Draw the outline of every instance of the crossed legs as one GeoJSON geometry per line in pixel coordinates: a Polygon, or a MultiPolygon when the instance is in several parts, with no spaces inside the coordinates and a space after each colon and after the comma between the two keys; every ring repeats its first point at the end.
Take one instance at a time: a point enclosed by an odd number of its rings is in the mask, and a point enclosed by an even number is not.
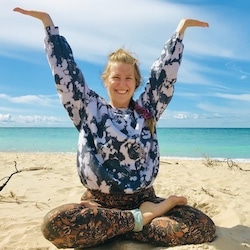
{"type": "Polygon", "coordinates": [[[168,199],[156,204],[146,201],[140,207],[143,217],[143,222],[144,226],[142,231],[138,232],[133,232],[135,222],[132,213],[128,210],[123,210],[112,208],[104,208],[88,201],[84,201],[80,204],[68,204],[60,206],[52,210],[44,217],[44,221],[42,227],[42,231],[46,239],[50,241],[59,248],[84,248],[101,244],[108,240],[120,235],[128,239],[138,240],[142,242],[148,242],[152,244],[166,246],[173,246],[187,244],[196,244],[211,241],[215,238],[215,226],[211,219],[200,211],[189,206],[184,205],[186,201],[185,197],[170,196],[168,199]]]}

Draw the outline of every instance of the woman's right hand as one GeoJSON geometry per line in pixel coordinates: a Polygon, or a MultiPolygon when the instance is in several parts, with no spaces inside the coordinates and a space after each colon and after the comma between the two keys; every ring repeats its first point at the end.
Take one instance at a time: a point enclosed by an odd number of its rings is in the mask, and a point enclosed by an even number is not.
{"type": "Polygon", "coordinates": [[[54,24],[49,14],[45,12],[35,11],[31,10],[27,10],[17,7],[13,9],[13,11],[18,12],[25,15],[29,15],[30,16],[38,19],[42,21],[44,26],[44,27],[53,26],[54,26],[54,24]]]}

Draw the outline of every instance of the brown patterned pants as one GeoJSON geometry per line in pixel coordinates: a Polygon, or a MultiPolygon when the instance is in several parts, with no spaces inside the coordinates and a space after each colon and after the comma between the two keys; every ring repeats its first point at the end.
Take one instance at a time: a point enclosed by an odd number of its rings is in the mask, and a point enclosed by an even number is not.
{"type": "Polygon", "coordinates": [[[197,244],[212,241],[215,237],[215,226],[212,220],[206,215],[200,211],[190,206],[177,206],[169,211],[165,216],[153,219],[151,223],[144,226],[142,231],[138,232],[133,232],[134,224],[134,218],[132,214],[129,210],[138,208],[143,201],[150,201],[156,203],[163,201],[163,199],[156,196],[153,188],[149,188],[143,192],[129,195],[119,194],[113,195],[100,193],[99,191],[88,191],[83,195],[82,200],[89,200],[100,204],[96,207],[88,207],[78,204],[69,204],[63,205],[52,210],[44,217],[44,221],[42,225],[42,231],[46,239],[50,241],[59,248],[84,248],[101,244],[113,238],[120,237],[127,239],[150,243],[159,246],[174,246],[186,244],[197,244]]]}

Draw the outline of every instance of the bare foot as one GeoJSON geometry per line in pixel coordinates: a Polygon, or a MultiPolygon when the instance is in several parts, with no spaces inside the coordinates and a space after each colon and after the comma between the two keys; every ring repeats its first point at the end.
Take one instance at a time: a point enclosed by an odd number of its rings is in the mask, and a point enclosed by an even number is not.
{"type": "Polygon", "coordinates": [[[96,202],[87,200],[84,200],[80,202],[80,205],[82,205],[86,207],[87,208],[97,207],[101,205],[97,203],[96,202]]]}
{"type": "Polygon", "coordinates": [[[160,203],[154,204],[156,203],[149,202],[145,202],[141,204],[140,208],[139,208],[142,214],[143,218],[143,225],[145,225],[152,221],[152,219],[163,215],[167,212],[174,207],[178,205],[185,205],[187,204],[187,200],[185,197],[181,196],[176,196],[172,195],[174,196],[169,196],[167,199],[160,203]]]}

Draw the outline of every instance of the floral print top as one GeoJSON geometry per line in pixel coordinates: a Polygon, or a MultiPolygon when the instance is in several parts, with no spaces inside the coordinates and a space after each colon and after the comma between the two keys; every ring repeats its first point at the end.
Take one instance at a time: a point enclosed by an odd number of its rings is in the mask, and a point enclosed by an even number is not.
{"type": "MultiPolygon", "coordinates": [[[[77,167],[79,176],[82,183],[86,188],[93,190],[99,190],[104,193],[117,194],[131,194],[142,190],[151,187],[157,175],[159,167],[159,148],[157,138],[157,130],[152,135],[143,116],[130,108],[124,109],[114,108],[110,105],[99,95],[88,87],[83,76],[74,59],[71,48],[64,37],[60,36],[58,27],[51,26],[46,28],[45,48],[47,57],[54,77],[58,93],[63,104],[79,133],[77,160],[77,167]]],[[[135,102],[150,111],[153,115],[155,122],[157,122],[170,101],[172,97],[179,67],[181,62],[183,50],[182,37],[179,33],[174,33],[170,39],[166,42],[159,58],[153,63],[148,81],[143,92],[135,102]]]]}

